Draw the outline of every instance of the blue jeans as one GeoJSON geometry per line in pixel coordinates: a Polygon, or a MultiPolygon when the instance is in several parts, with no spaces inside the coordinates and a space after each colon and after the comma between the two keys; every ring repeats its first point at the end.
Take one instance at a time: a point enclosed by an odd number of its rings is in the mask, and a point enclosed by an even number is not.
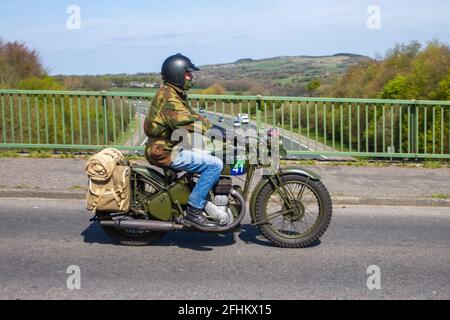
{"type": "Polygon", "coordinates": [[[189,198],[189,204],[198,209],[205,209],[207,197],[209,192],[218,181],[220,177],[223,167],[222,161],[218,158],[202,152],[200,151],[195,152],[190,150],[181,150],[170,167],[175,170],[195,173],[199,173],[200,177],[196,185],[189,198]]]}

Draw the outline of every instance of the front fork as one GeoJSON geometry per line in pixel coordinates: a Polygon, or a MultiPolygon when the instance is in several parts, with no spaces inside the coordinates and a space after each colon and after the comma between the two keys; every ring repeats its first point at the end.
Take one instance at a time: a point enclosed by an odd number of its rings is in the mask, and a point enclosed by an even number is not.
{"type": "Polygon", "coordinates": [[[259,226],[259,225],[267,223],[269,219],[271,219],[281,215],[291,214],[296,211],[300,209],[300,202],[303,195],[305,189],[309,182],[310,178],[308,176],[306,183],[302,187],[297,198],[290,192],[283,182],[283,175],[280,169],[275,175],[269,177],[269,182],[271,183],[282,199],[284,204],[282,211],[278,212],[266,217],[267,218],[254,224],[254,226],[259,226]]]}
{"type": "Polygon", "coordinates": [[[309,182],[310,178],[308,177],[305,185],[303,185],[298,196],[299,197],[297,197],[288,190],[283,182],[283,176],[281,170],[277,173],[277,174],[269,178],[269,180],[277,191],[284,202],[288,209],[291,209],[297,206],[297,201],[300,201],[303,195],[305,189],[309,182]]]}

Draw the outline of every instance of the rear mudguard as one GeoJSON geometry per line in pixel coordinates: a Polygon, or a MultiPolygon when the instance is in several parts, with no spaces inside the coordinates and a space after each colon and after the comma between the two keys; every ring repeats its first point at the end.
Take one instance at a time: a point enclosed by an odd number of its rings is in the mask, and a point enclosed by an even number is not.
{"type": "MultiPolygon", "coordinates": [[[[256,200],[258,195],[261,191],[266,185],[268,183],[270,183],[269,176],[264,176],[255,187],[252,193],[250,201],[250,212],[252,220],[252,224],[256,222],[256,200]]],[[[302,168],[296,167],[289,167],[281,169],[282,175],[298,175],[310,178],[311,180],[318,181],[322,178],[313,172],[302,168]]]]}

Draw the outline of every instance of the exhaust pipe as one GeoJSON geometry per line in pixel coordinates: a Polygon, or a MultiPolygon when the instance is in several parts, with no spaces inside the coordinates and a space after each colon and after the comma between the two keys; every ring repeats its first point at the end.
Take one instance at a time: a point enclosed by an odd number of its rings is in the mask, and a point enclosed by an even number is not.
{"type": "Polygon", "coordinates": [[[109,221],[99,221],[102,226],[114,227],[117,229],[121,229],[136,230],[145,231],[166,232],[177,231],[181,230],[185,228],[183,225],[167,222],[147,220],[117,220],[113,221],[107,220],[109,221]]]}
{"type": "Polygon", "coordinates": [[[238,218],[230,225],[221,227],[202,227],[194,225],[190,229],[186,226],[169,222],[149,220],[104,220],[99,222],[102,226],[113,227],[124,230],[128,229],[129,230],[152,231],[157,232],[167,232],[187,230],[197,230],[210,233],[223,233],[234,229],[240,225],[246,213],[246,204],[242,194],[232,188],[230,195],[240,202],[241,208],[238,218]]]}

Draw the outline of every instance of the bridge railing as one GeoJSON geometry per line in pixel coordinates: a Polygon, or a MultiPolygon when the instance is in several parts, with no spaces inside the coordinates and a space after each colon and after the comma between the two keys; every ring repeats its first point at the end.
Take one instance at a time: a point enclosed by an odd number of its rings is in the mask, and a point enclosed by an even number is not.
{"type": "MultiPolygon", "coordinates": [[[[251,128],[277,127],[282,129],[284,145],[290,155],[320,156],[392,157],[409,158],[450,158],[450,101],[436,101],[312,98],[211,95],[193,95],[189,98],[192,107],[204,113],[213,121],[227,127],[232,127],[237,114],[249,114],[251,128]]],[[[141,150],[145,137],[142,127],[149,103],[155,94],[149,93],[60,91],[36,91],[0,90],[0,149],[54,149],[95,150],[109,145],[124,150],[141,150]]]]}

